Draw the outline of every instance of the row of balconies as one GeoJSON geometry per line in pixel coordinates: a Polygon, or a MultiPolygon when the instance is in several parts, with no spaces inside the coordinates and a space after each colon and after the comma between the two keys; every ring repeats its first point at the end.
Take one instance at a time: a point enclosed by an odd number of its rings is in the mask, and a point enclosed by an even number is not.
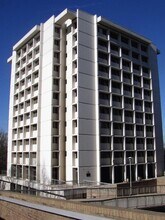
{"type": "Polygon", "coordinates": [[[113,108],[112,111],[107,107],[100,107],[100,112],[99,116],[100,120],[105,120],[117,122],[124,122],[140,124],[153,125],[153,114],[145,113],[140,113],[138,112],[125,110],[121,109],[117,109],[113,108]]]}
{"type": "Polygon", "coordinates": [[[126,97],[119,95],[110,94],[106,93],[101,93],[100,91],[99,96],[99,104],[104,106],[111,107],[123,108],[127,110],[144,111],[148,113],[152,113],[153,111],[153,106],[152,102],[147,100],[147,101],[135,99],[133,98],[126,97]]]}
{"type": "Polygon", "coordinates": [[[125,136],[129,136],[146,137],[154,137],[154,126],[150,126],[138,125],[133,124],[117,123],[105,122],[101,121],[100,124],[100,135],[108,135],[125,136]]]}
{"type": "Polygon", "coordinates": [[[35,166],[37,165],[37,162],[36,153],[31,152],[33,153],[28,154],[30,153],[12,153],[12,164],[28,165],[35,166]]]}
{"type": "Polygon", "coordinates": [[[139,99],[143,99],[147,101],[152,101],[152,92],[151,90],[147,90],[142,88],[135,87],[130,85],[122,84],[117,82],[111,81],[111,85],[109,81],[106,85],[103,81],[101,82],[105,84],[103,84],[99,83],[99,90],[103,92],[103,91],[107,93],[111,93],[111,92],[118,95],[122,95],[130,97],[133,97],[139,99]]]}
{"type": "Polygon", "coordinates": [[[21,179],[33,181],[36,180],[36,167],[35,167],[32,165],[29,166],[25,165],[24,166],[20,165],[16,165],[12,164],[11,169],[11,175],[12,177],[16,177],[17,179],[21,179]]]}
{"type": "MultiPolygon", "coordinates": [[[[114,160],[111,159],[113,158],[101,158],[100,164],[101,166],[114,165],[122,165],[129,164],[125,162],[124,159],[125,158],[122,158],[118,157],[120,158],[114,158],[114,160]],[[112,162],[113,160],[113,164],[112,162]]],[[[132,164],[134,164],[139,163],[137,164],[144,163],[154,163],[155,161],[154,156],[151,156],[146,158],[144,157],[137,157],[136,162],[134,157],[133,159],[132,157],[132,164]]]]}
{"type": "Polygon", "coordinates": [[[33,62],[31,62],[26,63],[25,61],[24,65],[21,65],[20,60],[18,63],[17,61],[16,67],[15,82],[15,83],[19,81],[22,77],[24,74],[29,75],[38,70],[39,70],[39,57],[40,56],[36,55],[36,59],[34,60],[30,60],[33,62]]]}
{"type": "Polygon", "coordinates": [[[100,51],[98,53],[98,60],[99,64],[109,65],[118,69],[122,69],[126,71],[133,72],[139,75],[144,71],[144,68],[149,68],[149,67],[148,63],[141,62],[143,63],[137,62],[135,64],[135,60],[133,63],[133,60],[124,59],[123,57],[116,56],[111,54],[100,51]]]}
{"type": "MultiPolygon", "coordinates": [[[[19,116],[17,115],[21,114],[35,110],[38,108],[38,99],[39,98],[35,97],[34,98],[27,100],[24,102],[20,103],[15,101],[15,105],[13,111],[13,116],[19,116]],[[20,104],[19,106],[17,105],[20,104]]],[[[22,119],[21,121],[23,121],[22,119]]]]}
{"type": "Polygon", "coordinates": [[[39,59],[39,50],[40,50],[39,46],[37,47],[34,48],[36,49],[29,50],[31,51],[26,54],[26,52],[23,57],[18,59],[16,63],[16,70],[19,70],[25,67],[29,64],[33,62],[34,60],[39,59]]]}
{"type": "Polygon", "coordinates": [[[122,47],[132,49],[134,51],[139,52],[139,53],[147,56],[148,50],[148,46],[143,44],[140,42],[136,41],[133,39],[129,38],[125,36],[124,36],[118,32],[113,31],[100,26],[99,28],[98,26],[98,43],[99,45],[99,41],[105,42],[105,43],[109,41],[114,42],[116,44],[121,46],[122,47]]]}
{"type": "Polygon", "coordinates": [[[135,52],[136,51],[131,51],[131,49],[130,48],[122,47],[119,45],[111,43],[113,42],[102,40],[103,39],[98,39],[98,49],[100,52],[104,52],[113,54],[119,57],[124,57],[135,62],[139,64],[146,65],[148,64],[148,60],[149,60],[147,55],[142,54],[141,55],[139,51],[135,52]]]}
{"type": "Polygon", "coordinates": [[[39,49],[40,41],[40,36],[38,35],[36,36],[32,39],[25,45],[19,50],[17,52],[17,61],[18,61],[24,57],[31,52],[37,50],[38,47],[39,49]]]}
{"type": "Polygon", "coordinates": [[[30,94],[32,90],[35,85],[33,84],[37,84],[39,82],[38,71],[35,72],[31,75],[27,76],[26,78],[22,79],[16,83],[15,84],[14,93],[18,93],[22,91],[22,90],[26,90],[25,91],[28,96],[29,92],[30,94]]]}
{"type": "Polygon", "coordinates": [[[139,87],[143,87],[145,89],[152,89],[152,84],[150,79],[142,77],[142,76],[133,75],[130,73],[122,71],[124,72],[121,75],[121,71],[116,70],[114,71],[112,70],[110,75],[107,71],[107,73],[101,72],[101,76],[99,70],[99,83],[100,85],[109,86],[110,82],[110,79],[114,80],[112,81],[123,82],[126,86],[126,84],[131,85],[133,85],[139,87]],[[106,78],[108,79],[105,79],[106,78]]]}

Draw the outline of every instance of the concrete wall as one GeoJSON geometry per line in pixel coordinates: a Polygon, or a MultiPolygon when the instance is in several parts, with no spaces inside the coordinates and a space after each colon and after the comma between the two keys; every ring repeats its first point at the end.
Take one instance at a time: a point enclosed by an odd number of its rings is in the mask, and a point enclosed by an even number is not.
{"type": "MultiPolygon", "coordinates": [[[[135,220],[139,219],[152,220],[164,220],[165,218],[165,214],[147,211],[139,210],[128,209],[112,207],[108,207],[96,205],[83,204],[78,202],[73,202],[61,200],[49,199],[18,194],[11,193],[1,192],[0,196],[4,196],[11,197],[17,199],[26,201],[37,204],[42,204],[56,208],[62,209],[65,210],[70,210],[74,212],[81,213],[83,213],[91,215],[97,215],[96,220],[98,216],[102,216],[103,220],[105,217],[109,219],[111,218],[116,219],[126,219],[135,220]]],[[[0,216],[1,218],[5,218],[6,220],[11,219],[16,220],[14,219],[18,219],[18,215],[20,220],[37,219],[56,219],[56,216],[56,215],[51,216],[51,214],[32,209],[29,209],[22,206],[14,205],[11,203],[0,201],[0,216]]],[[[60,216],[57,217],[59,219],[68,219],[66,218],[60,218],[60,216]]]]}

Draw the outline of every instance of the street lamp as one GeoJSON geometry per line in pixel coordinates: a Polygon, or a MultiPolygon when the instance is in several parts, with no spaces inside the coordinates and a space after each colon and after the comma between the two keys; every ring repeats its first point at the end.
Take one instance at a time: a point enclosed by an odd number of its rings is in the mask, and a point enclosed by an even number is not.
{"type": "Polygon", "coordinates": [[[130,192],[129,193],[131,197],[132,194],[132,171],[131,167],[132,163],[132,157],[128,157],[129,161],[130,171],[130,192]]]}

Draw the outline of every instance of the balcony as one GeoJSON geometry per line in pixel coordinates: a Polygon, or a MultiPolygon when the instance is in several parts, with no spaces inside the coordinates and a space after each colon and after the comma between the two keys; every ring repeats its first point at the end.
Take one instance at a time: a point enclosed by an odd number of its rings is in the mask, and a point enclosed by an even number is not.
{"type": "Polygon", "coordinates": [[[100,149],[103,150],[110,150],[111,148],[111,144],[109,143],[100,143],[100,149]]]}
{"type": "Polygon", "coordinates": [[[30,165],[35,166],[37,165],[37,159],[35,158],[31,158],[30,161],[30,165]]]}
{"type": "Polygon", "coordinates": [[[109,78],[109,73],[108,72],[100,71],[100,69],[98,75],[101,77],[109,78]]]}
{"type": "Polygon", "coordinates": [[[100,134],[103,135],[111,135],[111,131],[110,128],[101,128],[100,130],[100,134]]]}
{"type": "Polygon", "coordinates": [[[120,122],[122,122],[122,115],[113,115],[113,121],[120,122]]]}
{"type": "Polygon", "coordinates": [[[37,130],[33,130],[31,133],[32,138],[33,137],[36,137],[37,135],[37,130]]]}
{"type": "Polygon", "coordinates": [[[29,158],[24,158],[24,165],[25,165],[29,166],[29,158]]]}
{"type": "Polygon", "coordinates": [[[106,91],[108,92],[109,91],[109,87],[110,86],[106,85],[99,84],[99,90],[106,91]]]}
{"type": "Polygon", "coordinates": [[[120,135],[118,136],[123,135],[123,130],[121,129],[113,129],[113,134],[116,135],[120,135]]]}
{"type": "Polygon", "coordinates": [[[121,94],[121,89],[119,88],[112,87],[112,92],[117,94],[121,94]]]}
{"type": "Polygon", "coordinates": [[[137,150],[144,150],[144,144],[143,143],[139,144],[137,142],[137,150]]]}
{"type": "Polygon", "coordinates": [[[107,113],[103,114],[105,113],[100,113],[100,119],[105,120],[110,120],[110,114],[105,114],[107,113]]]}
{"type": "Polygon", "coordinates": [[[123,143],[114,143],[113,146],[113,150],[123,150],[123,143]]]}
{"type": "Polygon", "coordinates": [[[59,160],[57,158],[53,158],[52,161],[52,166],[59,166],[59,160]]]}
{"type": "Polygon", "coordinates": [[[125,118],[125,122],[129,123],[133,123],[133,117],[130,117],[126,116],[125,118]]]}
{"type": "Polygon", "coordinates": [[[126,150],[134,150],[134,143],[126,143],[126,150]]]}
{"type": "Polygon", "coordinates": [[[125,90],[124,88],[123,94],[126,96],[132,97],[132,90],[128,91],[130,90],[125,90]]]}
{"type": "Polygon", "coordinates": [[[78,158],[73,158],[73,166],[78,167],[78,158]]]}
{"type": "Polygon", "coordinates": [[[101,166],[107,165],[111,165],[111,158],[101,158],[101,166]]]}
{"type": "Polygon", "coordinates": [[[25,132],[25,138],[29,138],[30,136],[30,132],[25,132]]]}
{"type": "Polygon", "coordinates": [[[59,135],[59,128],[52,128],[52,134],[55,135],[59,135]]]}
{"type": "Polygon", "coordinates": [[[30,123],[30,118],[26,119],[25,120],[25,125],[29,125],[30,123]]]}
{"type": "Polygon", "coordinates": [[[24,151],[27,151],[28,152],[30,148],[29,149],[29,144],[26,144],[24,147],[24,151]]]}
{"type": "Polygon", "coordinates": [[[137,157],[137,163],[145,163],[145,157],[137,157]]]}
{"type": "Polygon", "coordinates": [[[106,42],[105,41],[105,45],[99,45],[98,43],[98,50],[101,50],[107,52],[108,50],[108,46],[106,42]]]}
{"type": "Polygon", "coordinates": [[[136,136],[140,137],[144,137],[144,132],[142,131],[138,131],[137,129],[136,134],[136,136]]]}
{"type": "Polygon", "coordinates": [[[148,156],[147,158],[147,162],[156,162],[154,160],[154,156],[148,156]]]}
{"type": "Polygon", "coordinates": [[[98,57],[98,61],[99,63],[103,63],[108,65],[108,57],[107,59],[98,57]]]}
{"type": "Polygon", "coordinates": [[[36,153],[37,149],[37,144],[32,144],[30,148],[30,151],[35,151],[36,153]]]}
{"type": "Polygon", "coordinates": [[[113,67],[120,68],[120,63],[115,62],[111,61],[111,66],[113,67]]]}
{"type": "Polygon", "coordinates": [[[124,164],[124,158],[114,158],[114,165],[117,165],[124,164]]]}
{"type": "Polygon", "coordinates": [[[105,105],[109,106],[110,104],[110,100],[108,99],[101,99],[100,97],[99,102],[100,105],[105,105]]]}
{"type": "Polygon", "coordinates": [[[153,132],[150,132],[146,131],[146,137],[153,137],[153,132]]]}

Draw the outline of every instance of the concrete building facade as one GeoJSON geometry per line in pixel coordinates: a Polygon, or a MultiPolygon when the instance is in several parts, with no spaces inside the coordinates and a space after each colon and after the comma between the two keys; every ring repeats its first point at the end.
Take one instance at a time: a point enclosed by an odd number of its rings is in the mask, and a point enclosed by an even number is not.
{"type": "Polygon", "coordinates": [[[71,183],[80,183],[84,181],[116,183],[129,180],[131,159],[132,180],[153,178],[163,175],[163,147],[160,102],[157,57],[158,51],[151,41],[111,22],[101,17],[94,16],[81,11],[72,12],[67,9],[57,16],[53,16],[43,24],[36,26],[25,35],[13,48],[12,56],[8,61],[12,65],[11,74],[10,103],[9,114],[8,174],[20,183],[27,180],[43,184],[54,184],[64,181],[71,183]]]}

